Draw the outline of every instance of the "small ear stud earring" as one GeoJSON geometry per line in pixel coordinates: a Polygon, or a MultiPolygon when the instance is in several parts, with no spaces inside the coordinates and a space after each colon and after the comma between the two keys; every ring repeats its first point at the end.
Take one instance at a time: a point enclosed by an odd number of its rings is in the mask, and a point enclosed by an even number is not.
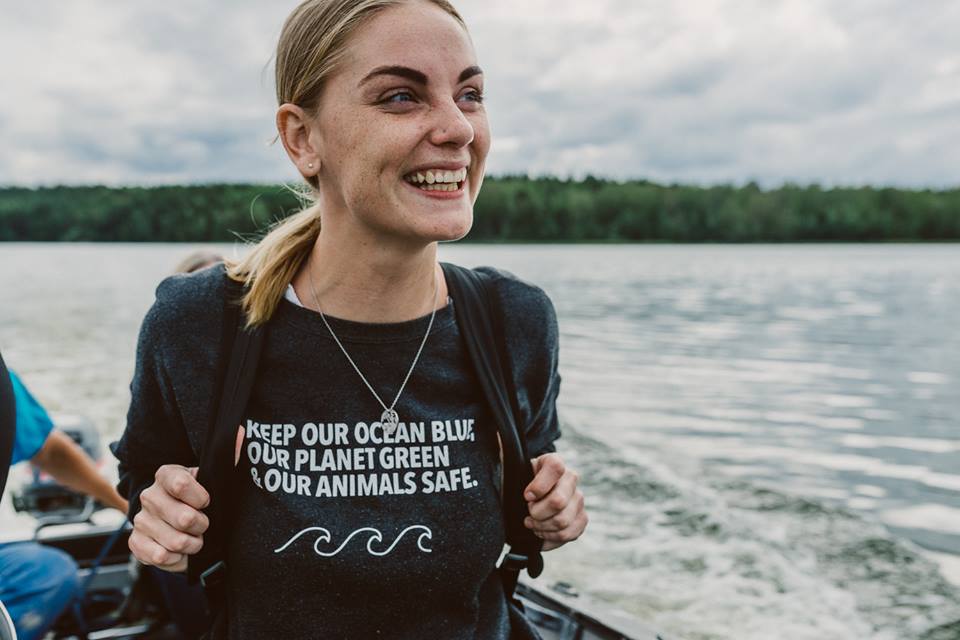
{"type": "Polygon", "coordinates": [[[312,169],[314,165],[312,164],[314,163],[308,163],[308,165],[307,165],[309,169],[312,169]]]}

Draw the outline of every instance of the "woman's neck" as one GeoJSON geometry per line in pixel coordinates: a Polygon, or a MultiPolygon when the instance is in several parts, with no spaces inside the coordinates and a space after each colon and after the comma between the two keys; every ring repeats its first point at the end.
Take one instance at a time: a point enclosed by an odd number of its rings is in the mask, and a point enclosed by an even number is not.
{"type": "Polygon", "coordinates": [[[369,238],[346,238],[339,234],[321,231],[308,258],[294,278],[292,283],[299,299],[309,308],[316,310],[318,306],[327,315],[352,321],[389,323],[406,321],[429,314],[433,309],[446,306],[447,290],[441,269],[437,261],[436,242],[417,248],[394,246],[369,238]]]}

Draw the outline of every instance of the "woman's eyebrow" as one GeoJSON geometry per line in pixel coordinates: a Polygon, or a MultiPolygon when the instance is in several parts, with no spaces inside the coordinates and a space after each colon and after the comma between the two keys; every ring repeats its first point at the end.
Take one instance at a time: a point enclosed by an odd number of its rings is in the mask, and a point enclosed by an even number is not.
{"type": "MultiPolygon", "coordinates": [[[[403,77],[422,85],[428,85],[428,79],[427,75],[417,70],[408,67],[395,65],[389,65],[376,68],[365,76],[358,84],[358,88],[375,77],[383,75],[389,75],[403,77]]],[[[466,80],[476,75],[484,73],[479,66],[470,66],[462,71],[458,78],[458,83],[466,80]]]]}

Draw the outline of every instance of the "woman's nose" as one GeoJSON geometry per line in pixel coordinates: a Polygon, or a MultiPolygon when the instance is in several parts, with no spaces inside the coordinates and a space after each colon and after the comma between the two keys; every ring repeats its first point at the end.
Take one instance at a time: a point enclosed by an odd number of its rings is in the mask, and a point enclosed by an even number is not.
{"type": "Polygon", "coordinates": [[[436,145],[455,144],[459,147],[465,146],[471,143],[474,137],[474,127],[454,100],[444,102],[434,110],[434,120],[430,137],[431,142],[436,145]]]}

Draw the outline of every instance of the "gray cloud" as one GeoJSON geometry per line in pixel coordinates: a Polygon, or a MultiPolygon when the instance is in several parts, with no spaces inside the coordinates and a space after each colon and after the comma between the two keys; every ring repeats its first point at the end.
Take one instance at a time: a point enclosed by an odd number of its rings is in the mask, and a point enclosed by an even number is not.
{"type": "MultiPolygon", "coordinates": [[[[494,137],[488,172],[633,177],[704,183],[755,180],[771,185],[784,181],[939,186],[956,184],[960,161],[960,54],[955,45],[960,5],[944,0],[917,3],[904,0],[700,0],[684,3],[595,0],[589,4],[543,0],[465,0],[457,4],[468,21],[487,80],[487,105],[494,137]]],[[[6,62],[0,69],[0,132],[6,148],[0,156],[0,183],[146,183],[289,180],[296,177],[280,145],[272,145],[274,100],[269,62],[283,19],[296,2],[180,0],[148,5],[91,0],[80,4],[37,0],[6,10],[0,52],[6,62]]]]}

